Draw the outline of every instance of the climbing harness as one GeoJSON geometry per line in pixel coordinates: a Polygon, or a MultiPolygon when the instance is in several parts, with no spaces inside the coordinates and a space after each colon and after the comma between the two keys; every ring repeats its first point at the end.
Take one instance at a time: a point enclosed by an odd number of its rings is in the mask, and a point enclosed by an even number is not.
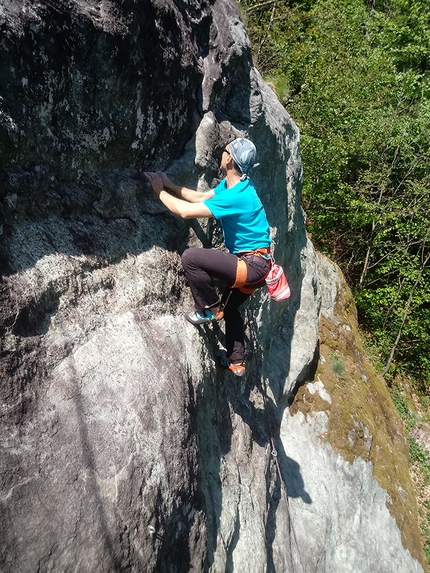
{"type": "Polygon", "coordinates": [[[262,383],[262,377],[259,366],[261,357],[260,351],[254,335],[254,329],[255,323],[249,309],[247,309],[247,316],[250,334],[250,340],[253,352],[256,358],[256,385],[258,390],[262,396],[263,400],[264,410],[266,419],[267,429],[269,435],[271,450],[271,455],[274,460],[281,488],[286,504],[287,514],[294,542],[296,546],[298,556],[301,567],[303,573],[307,573],[303,563],[296,535],[291,516],[288,493],[285,482],[282,476],[281,469],[279,464],[278,453],[276,448],[275,441],[272,435],[270,422],[268,414],[268,400],[265,383],[262,383]]]}
{"type": "MultiPolygon", "coordinates": [[[[271,258],[270,253],[270,247],[257,249],[253,251],[249,251],[237,253],[238,258],[237,265],[235,283],[229,288],[237,288],[242,292],[246,294],[252,294],[259,287],[254,287],[251,285],[259,283],[267,277],[260,279],[254,283],[246,283],[247,279],[247,266],[245,260],[241,257],[252,256],[257,256],[265,258],[271,258]]],[[[270,271],[269,268],[267,275],[270,271]]]]}
{"type": "Polygon", "coordinates": [[[285,300],[290,297],[291,293],[288,282],[282,267],[276,263],[271,254],[270,247],[247,252],[242,252],[237,254],[238,257],[235,282],[230,288],[236,288],[246,294],[252,294],[258,288],[252,285],[261,283],[261,280],[265,280],[269,295],[273,300],[277,301],[285,300]],[[246,261],[241,257],[258,256],[271,260],[271,265],[267,272],[265,277],[253,283],[247,283],[247,268],[246,261]]]}

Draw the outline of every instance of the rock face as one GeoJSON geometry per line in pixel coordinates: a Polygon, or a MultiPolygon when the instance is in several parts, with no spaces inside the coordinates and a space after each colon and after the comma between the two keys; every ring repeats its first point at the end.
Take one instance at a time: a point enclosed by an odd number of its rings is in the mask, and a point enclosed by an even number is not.
{"type": "MultiPolygon", "coordinates": [[[[290,514],[297,540],[296,553],[302,562],[315,564],[310,571],[423,571],[422,566],[411,558],[411,554],[420,560],[421,549],[416,524],[416,502],[410,487],[407,446],[401,425],[384,383],[369,364],[360,341],[352,297],[336,267],[320,256],[318,262],[319,291],[322,297],[320,321],[320,352],[318,368],[312,381],[303,385],[298,391],[290,408],[286,411],[281,424],[281,439],[286,452],[301,469],[301,481],[290,481],[290,514]]],[[[283,469],[287,474],[292,463],[287,461],[283,469]]]]}
{"type": "Polygon", "coordinates": [[[373,380],[354,341],[352,319],[340,321],[336,303],[342,291],[336,269],[318,259],[306,235],[300,202],[301,170],[298,129],[253,67],[246,33],[234,0],[186,0],[60,1],[0,0],[0,66],[1,382],[0,568],[4,573],[63,572],[176,572],[201,571],[422,572],[415,506],[407,474],[395,470],[408,464],[399,422],[380,383],[373,380]],[[205,191],[217,181],[219,155],[226,142],[245,133],[257,144],[260,165],[252,175],[267,211],[274,241],[276,259],[286,268],[293,293],[289,302],[274,304],[263,290],[254,296],[245,310],[248,322],[249,373],[240,381],[216,370],[213,358],[224,342],[221,328],[193,328],[180,317],[193,304],[181,270],[180,255],[187,246],[219,246],[220,234],[215,222],[183,221],[168,213],[153,196],[141,173],[145,170],[165,169],[176,182],[205,191]],[[351,379],[361,407],[335,390],[351,381],[321,369],[331,353],[319,355],[319,332],[327,333],[327,341],[346,333],[349,342],[332,351],[342,365],[342,348],[352,347],[351,379]],[[362,393],[379,407],[367,414],[362,393]],[[347,403],[344,424],[338,409],[347,403]]]}

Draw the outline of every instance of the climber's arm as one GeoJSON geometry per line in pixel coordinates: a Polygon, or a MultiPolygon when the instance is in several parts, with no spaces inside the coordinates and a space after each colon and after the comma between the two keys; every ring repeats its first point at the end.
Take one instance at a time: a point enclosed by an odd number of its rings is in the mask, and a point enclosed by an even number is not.
{"type": "Polygon", "coordinates": [[[200,203],[214,196],[214,191],[202,192],[195,191],[175,184],[171,181],[165,173],[159,172],[145,172],[145,175],[151,184],[153,191],[157,193],[156,189],[159,190],[166,190],[174,194],[179,199],[191,203],[200,203]]]}
{"type": "Polygon", "coordinates": [[[161,172],[156,172],[161,178],[163,186],[165,190],[169,191],[179,198],[192,203],[199,203],[204,201],[210,198],[214,195],[213,191],[204,192],[200,192],[184,187],[177,185],[171,181],[165,173],[161,172]]]}
{"type": "MultiPolygon", "coordinates": [[[[207,217],[211,217],[213,216],[209,208],[201,202],[190,202],[181,198],[172,196],[169,192],[164,189],[162,179],[160,175],[156,173],[151,173],[149,172],[145,174],[151,185],[153,191],[167,208],[173,213],[185,219],[207,217]]],[[[212,191],[208,193],[203,193],[205,199],[207,199],[214,195],[212,191]]],[[[190,190],[188,190],[192,193],[196,193],[190,190]]]]}
{"type": "Polygon", "coordinates": [[[212,217],[213,215],[207,206],[202,203],[191,203],[173,196],[165,190],[161,190],[158,194],[159,198],[166,207],[173,213],[185,219],[207,217],[212,217]]]}

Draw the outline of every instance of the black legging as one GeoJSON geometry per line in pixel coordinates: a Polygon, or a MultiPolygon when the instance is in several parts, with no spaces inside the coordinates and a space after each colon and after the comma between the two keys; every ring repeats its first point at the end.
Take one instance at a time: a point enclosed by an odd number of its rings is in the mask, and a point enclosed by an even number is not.
{"type": "MultiPolygon", "coordinates": [[[[226,252],[213,249],[192,248],[186,250],[182,256],[182,263],[195,303],[196,309],[201,310],[215,306],[221,302],[214,286],[213,277],[219,278],[227,285],[233,285],[235,281],[238,257],[226,252]]],[[[238,308],[245,302],[250,295],[242,292],[238,289],[227,286],[223,294],[221,301],[225,305],[224,312],[227,356],[232,360],[241,360],[245,358],[244,335],[244,327],[243,320],[238,308]]],[[[264,279],[270,267],[270,260],[256,256],[243,256],[247,266],[247,284],[252,283],[253,287],[259,288],[265,284],[264,279]]]]}

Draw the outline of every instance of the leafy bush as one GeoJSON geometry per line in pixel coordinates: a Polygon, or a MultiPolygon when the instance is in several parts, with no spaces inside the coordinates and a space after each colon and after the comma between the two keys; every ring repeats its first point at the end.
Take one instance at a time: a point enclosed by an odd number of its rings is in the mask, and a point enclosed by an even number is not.
{"type": "Polygon", "coordinates": [[[414,376],[424,390],[430,386],[430,231],[428,212],[430,201],[430,55],[430,23],[427,0],[316,0],[298,1],[276,0],[242,0],[240,4],[250,32],[256,64],[265,77],[273,83],[283,104],[287,107],[301,131],[301,151],[304,167],[303,203],[308,216],[308,229],[315,244],[341,266],[355,292],[361,325],[370,332],[385,364],[384,375],[393,374],[398,367],[414,376]]]}

